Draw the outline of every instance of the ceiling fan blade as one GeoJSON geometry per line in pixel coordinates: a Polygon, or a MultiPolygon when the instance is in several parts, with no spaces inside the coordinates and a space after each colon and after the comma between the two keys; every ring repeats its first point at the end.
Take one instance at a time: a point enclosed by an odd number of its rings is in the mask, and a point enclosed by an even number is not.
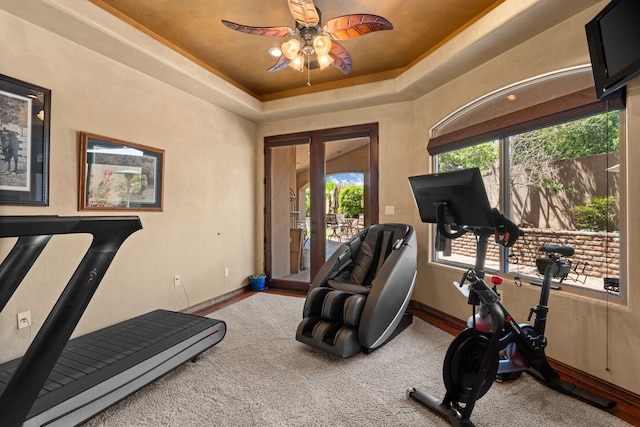
{"type": "Polygon", "coordinates": [[[230,21],[222,20],[222,23],[227,27],[233,30],[248,34],[266,36],[283,37],[293,33],[292,29],[288,27],[255,27],[242,25],[231,22],[230,21]]]}
{"type": "Polygon", "coordinates": [[[328,33],[333,40],[344,40],[353,38],[368,34],[372,32],[384,30],[389,30],[393,29],[393,25],[385,18],[376,15],[364,14],[354,14],[339,17],[328,20],[323,27],[323,32],[328,33]]]}
{"type": "Polygon", "coordinates": [[[346,49],[344,49],[341,45],[334,41],[333,40],[331,49],[329,55],[335,60],[330,64],[340,70],[345,74],[348,74],[352,68],[353,62],[351,56],[346,49]]]}
{"type": "Polygon", "coordinates": [[[273,72],[282,70],[288,67],[290,60],[286,57],[283,55],[281,55],[277,62],[277,63],[267,70],[269,72],[273,72]]]}
{"type": "Polygon", "coordinates": [[[291,14],[295,20],[299,23],[303,25],[309,26],[313,26],[318,25],[320,21],[320,17],[312,0],[288,0],[288,6],[291,14]]]}

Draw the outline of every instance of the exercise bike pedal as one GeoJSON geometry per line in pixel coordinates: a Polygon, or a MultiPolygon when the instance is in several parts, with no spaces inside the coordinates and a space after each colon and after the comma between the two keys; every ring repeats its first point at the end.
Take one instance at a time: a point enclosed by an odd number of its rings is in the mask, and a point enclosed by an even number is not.
{"type": "Polygon", "coordinates": [[[468,298],[470,293],[470,285],[469,283],[465,284],[461,284],[458,282],[454,281],[453,284],[456,289],[466,298],[468,298]]]}

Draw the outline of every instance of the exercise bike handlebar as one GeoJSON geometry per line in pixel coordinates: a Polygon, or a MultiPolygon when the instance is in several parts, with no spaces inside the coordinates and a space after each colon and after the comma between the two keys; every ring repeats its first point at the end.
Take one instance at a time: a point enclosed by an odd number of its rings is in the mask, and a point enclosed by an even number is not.
{"type": "Polygon", "coordinates": [[[491,214],[494,224],[495,242],[505,247],[510,247],[514,245],[518,238],[524,236],[524,231],[503,215],[498,210],[493,208],[491,214]]]}
{"type": "Polygon", "coordinates": [[[514,245],[518,238],[524,236],[524,231],[503,215],[495,208],[492,209],[490,216],[492,221],[492,225],[480,226],[471,226],[456,223],[450,220],[445,220],[446,216],[447,203],[441,202],[436,204],[436,219],[437,233],[447,239],[455,239],[463,235],[468,232],[472,232],[479,236],[487,236],[494,234],[495,238],[495,242],[505,247],[510,247],[514,245]],[[446,226],[450,226],[448,230],[446,226]]]}

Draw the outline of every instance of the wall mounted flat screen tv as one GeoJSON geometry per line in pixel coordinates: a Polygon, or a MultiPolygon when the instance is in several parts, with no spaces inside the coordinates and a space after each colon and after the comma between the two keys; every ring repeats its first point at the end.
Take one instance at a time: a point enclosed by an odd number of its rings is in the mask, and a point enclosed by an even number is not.
{"type": "Polygon", "coordinates": [[[613,0],[585,26],[597,97],[601,99],[621,88],[632,78],[640,72],[640,0],[613,0]]]}

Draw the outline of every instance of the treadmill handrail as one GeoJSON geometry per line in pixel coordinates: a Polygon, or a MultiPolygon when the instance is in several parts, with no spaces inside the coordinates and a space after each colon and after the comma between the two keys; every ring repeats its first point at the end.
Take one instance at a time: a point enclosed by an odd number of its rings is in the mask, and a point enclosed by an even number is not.
{"type": "Polygon", "coordinates": [[[35,236],[42,235],[53,235],[79,233],[97,234],[105,227],[109,230],[113,230],[114,223],[118,223],[118,227],[123,230],[130,229],[130,233],[142,228],[139,217],[135,216],[128,216],[108,217],[100,216],[82,217],[78,216],[74,217],[48,216],[0,216],[0,238],[5,237],[35,236]]]}
{"type": "Polygon", "coordinates": [[[130,235],[142,227],[139,217],[91,217],[16,216],[12,217],[0,217],[0,237],[19,237],[14,247],[0,266],[0,302],[9,299],[40,254],[53,234],[87,233],[93,236],[92,242],[80,263],[17,367],[15,372],[0,397],[0,425],[9,427],[22,425],[38,395],[121,245],[130,235]],[[17,259],[27,256],[21,261],[17,259]],[[17,266],[17,270],[10,270],[17,266]]]}

